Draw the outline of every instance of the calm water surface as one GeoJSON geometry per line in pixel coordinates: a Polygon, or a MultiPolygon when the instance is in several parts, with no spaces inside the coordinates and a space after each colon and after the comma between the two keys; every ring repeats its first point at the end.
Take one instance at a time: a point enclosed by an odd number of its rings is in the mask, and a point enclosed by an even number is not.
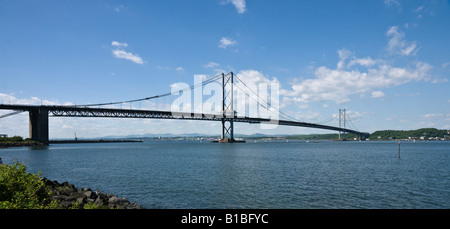
{"type": "Polygon", "coordinates": [[[296,209],[313,208],[450,208],[450,142],[401,142],[401,156],[399,160],[397,142],[345,142],[323,141],[317,143],[302,141],[276,142],[250,142],[243,144],[222,144],[193,141],[149,141],[139,143],[68,144],[37,148],[28,147],[0,149],[0,155],[5,163],[12,164],[15,160],[24,162],[30,172],[35,173],[42,171],[42,176],[61,182],[67,181],[80,188],[87,187],[107,193],[113,193],[149,208],[292,208],[296,209]]]}

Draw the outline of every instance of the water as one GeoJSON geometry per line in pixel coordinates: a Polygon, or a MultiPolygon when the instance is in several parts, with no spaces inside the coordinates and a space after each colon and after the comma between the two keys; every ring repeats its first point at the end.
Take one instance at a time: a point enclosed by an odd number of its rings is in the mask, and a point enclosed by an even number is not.
{"type": "Polygon", "coordinates": [[[446,209],[450,208],[450,142],[402,142],[401,147],[401,158],[398,158],[398,146],[396,142],[345,142],[323,141],[317,143],[302,141],[276,142],[252,142],[236,144],[223,144],[193,141],[150,141],[138,143],[68,144],[37,148],[28,147],[0,149],[0,155],[5,163],[11,164],[15,160],[24,162],[30,172],[35,173],[42,171],[42,176],[61,182],[67,181],[80,188],[87,187],[107,193],[112,193],[138,203],[147,208],[167,209],[188,208],[233,208],[306,209],[315,208],[382,208],[433,208],[446,209]]]}

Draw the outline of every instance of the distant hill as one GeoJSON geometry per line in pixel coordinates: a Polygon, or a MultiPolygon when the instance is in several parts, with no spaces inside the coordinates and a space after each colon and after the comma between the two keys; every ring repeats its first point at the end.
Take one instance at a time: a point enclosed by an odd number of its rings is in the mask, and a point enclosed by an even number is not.
{"type": "MultiPolygon", "coordinates": [[[[440,130],[433,128],[421,128],[423,129],[411,130],[380,130],[372,133],[369,138],[371,140],[395,140],[399,139],[436,140],[436,138],[448,140],[450,140],[450,130],[440,130]]],[[[269,138],[276,139],[309,140],[335,140],[339,139],[338,133],[322,134],[289,135],[272,135],[257,133],[249,135],[239,134],[235,134],[235,138],[254,139],[260,139],[269,138]]],[[[158,137],[165,138],[196,138],[200,137],[207,138],[219,138],[219,135],[211,135],[196,133],[192,133],[188,134],[145,134],[139,135],[117,136],[105,136],[98,139],[135,139],[158,138],[158,137]]],[[[353,134],[346,133],[345,138],[351,140],[359,137],[353,134]]],[[[340,138],[344,138],[342,133],[340,138]]]]}
{"type": "Polygon", "coordinates": [[[423,129],[411,130],[384,130],[376,131],[372,133],[370,138],[374,140],[379,139],[383,140],[406,139],[410,139],[427,140],[431,139],[435,140],[436,138],[449,140],[450,134],[450,130],[440,130],[433,128],[421,128],[423,129]]]}

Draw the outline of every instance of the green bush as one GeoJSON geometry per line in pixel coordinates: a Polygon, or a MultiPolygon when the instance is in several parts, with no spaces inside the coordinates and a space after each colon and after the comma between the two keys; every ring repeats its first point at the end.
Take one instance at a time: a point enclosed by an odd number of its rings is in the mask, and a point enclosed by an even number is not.
{"type": "Polygon", "coordinates": [[[51,201],[51,192],[49,188],[45,186],[43,182],[39,180],[41,172],[37,175],[26,172],[26,166],[22,163],[16,162],[12,165],[0,165],[0,209],[50,209],[59,208],[57,201],[51,201]]]}
{"type": "MultiPolygon", "coordinates": [[[[26,166],[22,163],[16,162],[12,165],[0,164],[0,209],[62,209],[62,207],[57,200],[52,200],[52,195],[51,188],[45,185],[43,181],[40,179],[41,171],[37,174],[33,174],[26,172],[26,166]]],[[[103,209],[103,206],[92,203],[81,205],[75,202],[74,202],[73,206],[68,209],[103,209]]]]}

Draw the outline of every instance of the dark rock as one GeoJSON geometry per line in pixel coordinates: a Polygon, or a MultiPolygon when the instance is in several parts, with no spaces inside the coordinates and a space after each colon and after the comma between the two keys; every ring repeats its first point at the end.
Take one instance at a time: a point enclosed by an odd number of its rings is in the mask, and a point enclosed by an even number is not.
{"type": "Polygon", "coordinates": [[[75,199],[82,198],[86,198],[86,197],[83,193],[77,192],[72,192],[70,195],[70,197],[75,199]]]}
{"type": "Polygon", "coordinates": [[[77,198],[76,202],[80,204],[84,204],[87,203],[86,199],[85,199],[81,197],[82,198],[77,198]]]}
{"type": "Polygon", "coordinates": [[[87,191],[92,191],[91,188],[87,187],[88,188],[83,188],[79,190],[84,191],[86,192],[87,191]]]}
{"type": "Polygon", "coordinates": [[[96,196],[94,195],[96,194],[91,191],[84,191],[84,195],[88,198],[96,199],[95,198],[96,196]]]}
{"type": "Polygon", "coordinates": [[[72,206],[74,202],[71,200],[63,200],[65,201],[61,201],[60,204],[63,209],[67,209],[71,207],[72,206]]]}
{"type": "Polygon", "coordinates": [[[131,202],[124,198],[111,194],[104,193],[97,191],[93,191],[89,188],[85,188],[77,189],[73,184],[69,184],[67,181],[60,184],[56,181],[51,181],[44,177],[41,179],[45,185],[51,189],[52,193],[52,199],[56,200],[60,203],[61,207],[65,209],[73,207],[76,202],[80,208],[83,208],[84,204],[90,203],[94,203],[105,208],[126,209],[143,209],[138,203],[131,202]]]}

